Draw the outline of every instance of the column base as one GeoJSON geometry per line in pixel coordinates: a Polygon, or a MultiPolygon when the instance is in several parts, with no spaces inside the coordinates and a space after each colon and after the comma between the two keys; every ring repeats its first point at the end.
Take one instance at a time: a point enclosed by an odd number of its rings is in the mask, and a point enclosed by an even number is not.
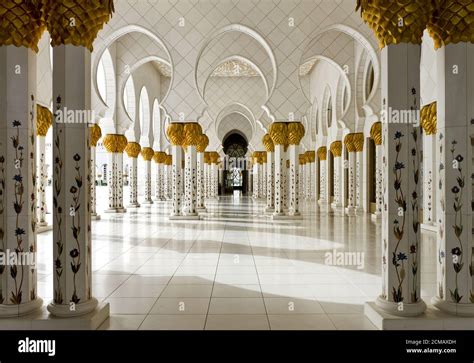
{"type": "Polygon", "coordinates": [[[43,301],[40,297],[32,301],[18,305],[0,305],[0,318],[11,318],[24,316],[35,312],[40,309],[43,305],[43,301]]]}
{"type": "Polygon", "coordinates": [[[122,207],[118,208],[110,208],[105,210],[104,213],[110,214],[117,213],[117,214],[126,213],[126,209],[122,207]]]}
{"type": "Polygon", "coordinates": [[[444,312],[452,315],[459,316],[474,317],[474,303],[468,303],[464,304],[462,303],[458,304],[443,300],[438,297],[433,297],[431,302],[435,307],[444,312]]]}
{"type": "Polygon", "coordinates": [[[200,220],[201,217],[198,215],[171,215],[170,217],[169,215],[169,220],[200,220]]]}
{"type": "Polygon", "coordinates": [[[303,218],[300,212],[294,212],[296,213],[289,212],[289,213],[284,219],[296,220],[300,220],[303,219],[303,218]]]}
{"type": "Polygon", "coordinates": [[[344,216],[344,207],[341,205],[332,205],[331,208],[334,214],[334,215],[339,216],[344,216]]]}
{"type": "Polygon", "coordinates": [[[378,212],[374,213],[371,214],[371,218],[373,221],[377,221],[381,219],[382,218],[382,214],[378,212]]]}
{"type": "Polygon", "coordinates": [[[273,214],[275,212],[275,208],[273,207],[266,207],[264,211],[265,211],[266,214],[273,214]]]}
{"type": "Polygon", "coordinates": [[[98,214],[91,214],[91,218],[94,222],[95,221],[101,220],[101,216],[98,214]]]}
{"type": "Polygon", "coordinates": [[[0,330],[97,330],[103,322],[107,320],[110,315],[109,303],[100,303],[96,308],[96,309],[85,315],[79,317],[65,318],[56,317],[49,314],[47,308],[44,306],[37,311],[19,318],[14,318],[4,319],[0,321],[0,330]]]}
{"type": "Polygon", "coordinates": [[[127,208],[133,209],[138,208],[140,208],[141,205],[137,202],[136,203],[132,203],[127,206],[127,208]]]}
{"type": "Polygon", "coordinates": [[[364,209],[360,207],[356,207],[355,210],[355,214],[357,215],[361,215],[365,213],[364,209]]]}
{"type": "Polygon", "coordinates": [[[474,330],[474,318],[455,316],[447,314],[431,306],[429,306],[423,314],[415,317],[404,317],[391,315],[385,312],[376,306],[375,302],[367,302],[364,306],[364,315],[380,330],[464,330],[474,330]]]}
{"type": "Polygon", "coordinates": [[[81,303],[75,305],[75,309],[72,311],[69,304],[57,304],[52,302],[47,306],[47,310],[54,316],[62,318],[66,318],[77,317],[85,315],[90,313],[96,309],[98,305],[98,301],[95,297],[85,302],[81,303]]]}
{"type": "Polygon", "coordinates": [[[271,217],[273,221],[274,220],[282,220],[286,218],[284,217],[288,217],[286,216],[288,215],[283,212],[274,212],[271,217]]]}
{"type": "Polygon", "coordinates": [[[438,232],[438,226],[436,224],[430,223],[422,223],[421,225],[421,229],[425,231],[436,233],[438,232]]]}
{"type": "Polygon", "coordinates": [[[155,203],[151,200],[146,200],[142,202],[142,205],[152,205],[155,203]]]}
{"type": "Polygon", "coordinates": [[[50,231],[53,229],[53,226],[46,223],[45,225],[39,225],[37,229],[37,232],[38,234],[50,231]]]}
{"type": "Polygon", "coordinates": [[[355,208],[353,207],[347,207],[345,210],[346,215],[350,216],[354,216],[356,215],[355,208]]]}
{"type": "Polygon", "coordinates": [[[420,315],[426,310],[426,306],[425,302],[421,299],[416,303],[407,303],[403,304],[403,309],[401,312],[399,309],[399,304],[395,302],[388,301],[380,296],[375,300],[375,306],[379,309],[391,315],[406,317],[412,317],[420,315]]]}

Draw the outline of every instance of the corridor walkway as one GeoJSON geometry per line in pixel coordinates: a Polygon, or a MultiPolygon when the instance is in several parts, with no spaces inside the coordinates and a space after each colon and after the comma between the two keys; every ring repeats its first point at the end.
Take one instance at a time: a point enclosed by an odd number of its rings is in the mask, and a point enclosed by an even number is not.
{"type": "MultiPolygon", "coordinates": [[[[306,206],[303,212],[303,220],[274,222],[263,216],[264,203],[236,196],[223,198],[215,202],[210,202],[205,221],[169,221],[170,202],[164,202],[119,215],[102,214],[102,220],[93,223],[93,295],[110,303],[111,317],[102,325],[102,329],[357,329],[375,329],[363,313],[363,302],[375,300],[381,286],[380,275],[380,228],[366,216],[354,217],[338,217],[320,213],[315,205],[306,206]],[[331,266],[326,263],[326,253],[334,251],[363,253],[363,266],[331,266]]],[[[47,302],[52,296],[52,238],[49,232],[39,235],[39,293],[47,302]]],[[[426,234],[423,240],[423,284],[422,297],[432,297],[435,291],[435,240],[426,234]]]]}

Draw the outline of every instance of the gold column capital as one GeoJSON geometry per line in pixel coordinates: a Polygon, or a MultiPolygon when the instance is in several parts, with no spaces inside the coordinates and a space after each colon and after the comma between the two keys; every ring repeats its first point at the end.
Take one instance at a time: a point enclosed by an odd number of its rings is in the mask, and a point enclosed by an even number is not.
{"type": "Polygon", "coordinates": [[[158,164],[163,164],[165,162],[166,154],[166,153],[161,151],[157,151],[154,153],[153,160],[154,162],[158,164]]]}
{"type": "Polygon", "coordinates": [[[421,109],[420,114],[420,123],[426,135],[431,135],[436,134],[437,130],[437,102],[433,102],[433,103],[426,105],[421,109]]]}
{"type": "Polygon", "coordinates": [[[165,165],[170,166],[172,165],[172,155],[166,155],[165,161],[165,165]]]}
{"type": "Polygon", "coordinates": [[[96,147],[98,143],[98,142],[102,136],[102,131],[99,125],[97,124],[93,124],[89,129],[90,135],[90,139],[91,147],[96,147]]]}
{"type": "Polygon", "coordinates": [[[129,158],[138,158],[138,155],[139,157],[141,151],[141,147],[139,143],[133,142],[129,142],[126,147],[125,150],[129,158]]]}
{"type": "Polygon", "coordinates": [[[267,152],[274,152],[274,150],[275,150],[273,141],[270,135],[270,134],[266,133],[262,139],[262,142],[267,152]]]}
{"type": "Polygon", "coordinates": [[[306,163],[306,155],[304,154],[299,154],[299,161],[300,165],[305,165],[306,163]]]}
{"type": "Polygon", "coordinates": [[[474,3],[470,0],[461,0],[451,1],[437,1],[431,18],[428,24],[427,28],[430,35],[433,39],[435,44],[435,49],[439,49],[440,47],[461,42],[466,42],[474,43],[474,3]]]}
{"type": "Polygon", "coordinates": [[[300,122],[290,122],[288,125],[288,144],[291,145],[299,145],[301,140],[304,136],[305,134],[305,130],[304,125],[300,122]]]}
{"type": "Polygon", "coordinates": [[[354,133],[349,133],[351,134],[347,134],[344,139],[344,145],[345,145],[348,152],[354,152],[356,151],[354,143],[354,133]]]}
{"type": "Polygon", "coordinates": [[[320,147],[317,151],[317,153],[319,160],[323,161],[327,159],[327,149],[324,145],[323,147],[320,147]]]}
{"type": "Polygon", "coordinates": [[[46,136],[49,129],[52,124],[53,119],[53,115],[51,111],[49,109],[38,104],[37,107],[37,120],[36,124],[37,128],[37,136],[46,136]]]}
{"type": "Polygon", "coordinates": [[[196,122],[190,122],[184,124],[183,132],[184,134],[183,147],[192,146],[197,146],[199,142],[200,136],[201,134],[202,136],[202,127],[196,122]]]}
{"type": "Polygon", "coordinates": [[[316,159],[316,152],[314,151],[306,151],[305,153],[306,157],[306,161],[309,163],[314,163],[316,159]]]}
{"type": "Polygon", "coordinates": [[[423,33],[429,21],[432,10],[432,0],[357,0],[357,5],[356,10],[360,10],[363,21],[372,29],[379,42],[380,49],[388,45],[404,43],[421,44],[423,33]]]}
{"type": "Polygon", "coordinates": [[[275,145],[288,145],[288,127],[287,123],[283,122],[275,122],[271,124],[269,133],[271,137],[274,144],[275,145]]]}
{"type": "Polygon", "coordinates": [[[372,126],[370,131],[370,135],[372,139],[373,139],[376,146],[378,146],[382,145],[382,123],[380,122],[375,122],[372,126]]]}
{"type": "Polygon", "coordinates": [[[82,46],[93,52],[93,43],[99,32],[110,19],[114,10],[114,4],[113,0],[70,0],[66,1],[50,0],[42,0],[43,4],[43,14],[48,31],[51,37],[51,45],[54,47],[61,45],[67,45],[82,46]]]}
{"type": "Polygon", "coordinates": [[[172,145],[177,146],[182,146],[184,142],[184,124],[175,122],[176,123],[170,123],[167,129],[167,135],[172,145]]]}
{"type": "Polygon", "coordinates": [[[201,134],[199,138],[199,141],[197,147],[197,152],[201,153],[205,152],[205,151],[209,144],[209,139],[207,135],[203,134],[201,134]]]}
{"type": "Polygon", "coordinates": [[[145,161],[151,161],[153,158],[155,153],[153,149],[149,147],[144,147],[143,149],[142,147],[141,154],[142,156],[145,161]]]}
{"type": "Polygon", "coordinates": [[[333,156],[336,157],[341,157],[342,153],[342,142],[340,141],[334,141],[330,146],[330,150],[333,156]]]}
{"type": "Polygon", "coordinates": [[[355,152],[362,152],[364,147],[364,134],[362,133],[355,133],[353,137],[353,143],[355,150],[355,152]]]}
{"type": "Polygon", "coordinates": [[[32,0],[28,1],[22,0],[2,0],[0,3],[0,46],[6,46],[13,45],[17,47],[25,47],[31,49],[37,53],[38,51],[38,44],[44,31],[45,27],[42,11],[42,3],[38,0],[32,0]]]}
{"type": "Polygon", "coordinates": [[[108,134],[104,137],[103,142],[103,144],[107,151],[107,152],[112,153],[123,153],[128,143],[127,139],[124,135],[116,134],[108,134]]]}

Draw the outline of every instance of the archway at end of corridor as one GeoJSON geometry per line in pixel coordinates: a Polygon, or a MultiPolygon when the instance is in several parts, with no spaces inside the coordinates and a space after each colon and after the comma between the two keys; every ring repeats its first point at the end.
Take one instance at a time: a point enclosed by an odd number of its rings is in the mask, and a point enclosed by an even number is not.
{"type": "Polygon", "coordinates": [[[249,175],[247,165],[248,141],[244,134],[237,130],[232,130],[224,137],[222,145],[225,156],[222,171],[222,177],[221,192],[225,195],[248,195],[249,175]]]}

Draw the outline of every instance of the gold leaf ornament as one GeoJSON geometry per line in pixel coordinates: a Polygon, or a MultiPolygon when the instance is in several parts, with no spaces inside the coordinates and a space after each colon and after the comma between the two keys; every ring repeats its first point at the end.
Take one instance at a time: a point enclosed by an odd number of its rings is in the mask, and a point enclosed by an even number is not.
{"type": "Polygon", "coordinates": [[[133,142],[129,142],[125,150],[129,158],[138,158],[138,155],[139,157],[141,151],[141,147],[139,143],[133,142]]]}
{"type": "Polygon", "coordinates": [[[305,130],[304,125],[300,122],[290,122],[288,125],[288,144],[291,145],[299,145],[301,140],[304,136],[305,134],[305,130]]]}
{"type": "Polygon", "coordinates": [[[288,128],[287,123],[281,122],[275,122],[271,124],[271,125],[269,133],[271,137],[274,144],[275,145],[288,145],[288,128]]]}
{"type": "Polygon", "coordinates": [[[107,152],[114,153],[123,153],[125,149],[127,146],[128,142],[125,136],[124,135],[116,134],[108,134],[104,137],[103,142],[103,144],[107,151],[107,152]]]}
{"type": "Polygon", "coordinates": [[[172,123],[168,126],[167,131],[167,135],[172,145],[177,146],[182,146],[184,142],[184,124],[182,123],[172,123]]]}
{"type": "Polygon", "coordinates": [[[46,136],[49,129],[52,124],[53,119],[53,115],[51,111],[49,109],[38,104],[37,107],[37,120],[36,124],[37,128],[37,135],[40,136],[46,136]]]}

